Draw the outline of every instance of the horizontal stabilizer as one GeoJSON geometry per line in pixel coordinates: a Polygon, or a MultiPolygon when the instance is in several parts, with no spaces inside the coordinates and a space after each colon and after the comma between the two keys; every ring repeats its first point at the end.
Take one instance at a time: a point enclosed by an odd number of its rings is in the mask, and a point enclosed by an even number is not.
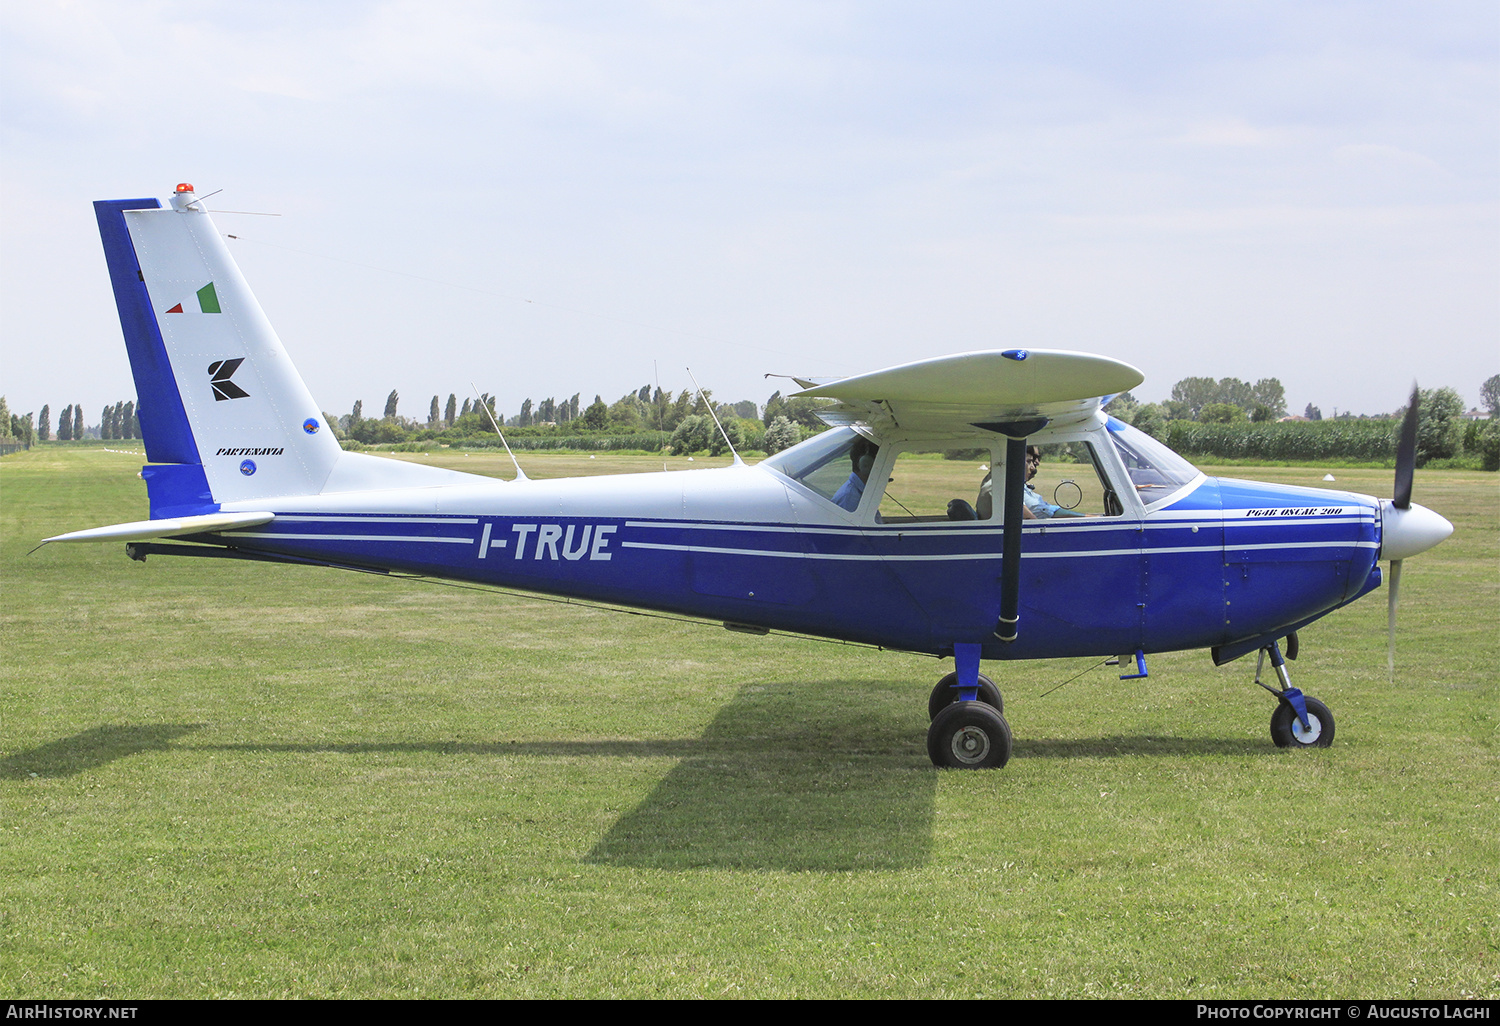
{"type": "Polygon", "coordinates": [[[73,532],[45,539],[41,544],[52,542],[83,542],[136,541],[239,529],[262,525],[275,519],[272,512],[243,512],[239,513],[221,513],[142,521],[107,526],[73,532]]]}

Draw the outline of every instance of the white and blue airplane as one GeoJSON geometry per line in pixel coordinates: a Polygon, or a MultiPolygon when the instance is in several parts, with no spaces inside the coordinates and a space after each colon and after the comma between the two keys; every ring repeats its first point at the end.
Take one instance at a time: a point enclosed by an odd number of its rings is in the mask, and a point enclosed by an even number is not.
{"type": "Polygon", "coordinates": [[[577,479],[506,481],[342,451],[190,184],[182,184],[164,208],[156,199],[99,201],[95,208],[139,400],[150,520],[64,534],[47,542],[124,541],[130,554],[212,556],[425,575],[693,616],[754,633],[782,630],[953,658],[955,667],[930,692],[928,754],[939,767],[1000,767],[1013,751],[1001,695],[980,661],[1112,655],[1139,678],[1151,653],[1208,647],[1219,664],[1259,651],[1255,682],[1276,696],[1271,738],[1281,747],[1323,747],[1334,739],[1328,706],[1292,687],[1280,643],[1294,659],[1298,630],[1381,586],[1380,559],[1392,561],[1392,628],[1401,560],[1439,544],[1453,529],[1443,517],[1411,502],[1416,398],[1403,425],[1394,499],[1208,477],[1165,446],[1106,413],[1107,399],[1142,382],[1141,372],[1113,359],[1068,352],[1017,349],[964,353],[822,383],[800,379],[801,395],[833,400],[823,413],[831,429],[753,466],[577,479]],[[1265,658],[1275,667],[1275,687],[1260,681],[1265,658]]]}

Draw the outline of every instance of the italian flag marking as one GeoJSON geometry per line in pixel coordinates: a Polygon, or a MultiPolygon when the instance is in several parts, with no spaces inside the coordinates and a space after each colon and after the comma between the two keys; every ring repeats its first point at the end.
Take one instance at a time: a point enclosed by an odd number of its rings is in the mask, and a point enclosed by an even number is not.
{"type": "Polygon", "coordinates": [[[217,314],[222,312],[220,306],[214,284],[210,282],[196,292],[193,299],[184,301],[167,310],[166,313],[173,313],[196,312],[217,314]]]}

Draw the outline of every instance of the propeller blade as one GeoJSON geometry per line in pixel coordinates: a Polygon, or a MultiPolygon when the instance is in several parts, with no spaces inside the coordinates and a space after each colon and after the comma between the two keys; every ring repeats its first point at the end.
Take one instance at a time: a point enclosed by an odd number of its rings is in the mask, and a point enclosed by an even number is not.
{"type": "Polygon", "coordinates": [[[1392,560],[1390,564],[1391,570],[1388,597],[1388,673],[1392,684],[1394,679],[1395,634],[1402,560],[1392,560]]]}
{"type": "Polygon", "coordinates": [[[1400,431],[1396,461],[1395,481],[1392,502],[1396,508],[1404,510],[1410,508],[1415,462],[1416,436],[1419,411],[1419,392],[1415,384],[1400,431]]]}

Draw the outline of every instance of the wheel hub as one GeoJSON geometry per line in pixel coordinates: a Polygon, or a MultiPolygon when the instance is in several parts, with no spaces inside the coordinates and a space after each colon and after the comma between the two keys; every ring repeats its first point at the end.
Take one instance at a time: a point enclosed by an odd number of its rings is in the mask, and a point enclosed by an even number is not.
{"type": "Polygon", "coordinates": [[[979,763],[987,757],[990,747],[990,740],[986,732],[976,726],[964,726],[952,735],[951,748],[955,758],[967,764],[979,763]]]}
{"type": "Polygon", "coordinates": [[[1322,724],[1318,717],[1310,711],[1307,714],[1308,725],[1307,730],[1303,728],[1299,720],[1293,719],[1291,727],[1293,737],[1301,744],[1310,745],[1317,741],[1322,732],[1322,724]]]}

